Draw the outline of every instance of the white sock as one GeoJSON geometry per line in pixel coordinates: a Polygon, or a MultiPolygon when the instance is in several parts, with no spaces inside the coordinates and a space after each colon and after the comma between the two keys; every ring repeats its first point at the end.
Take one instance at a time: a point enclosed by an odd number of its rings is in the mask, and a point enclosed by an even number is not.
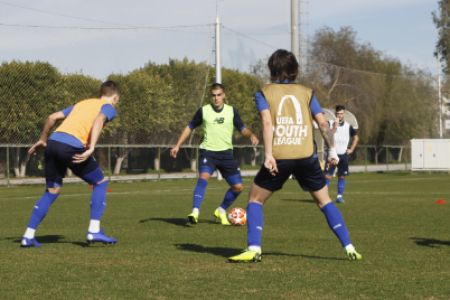
{"type": "Polygon", "coordinates": [[[199,215],[199,209],[197,208],[193,208],[192,213],[198,215],[199,215]]]}
{"type": "Polygon", "coordinates": [[[88,232],[92,233],[96,233],[100,232],[100,220],[90,220],[88,231],[88,232]]]}
{"type": "Polygon", "coordinates": [[[351,244],[350,244],[346,246],[345,247],[346,252],[347,251],[354,252],[355,251],[355,247],[351,244]]]}
{"type": "Polygon", "coordinates": [[[222,214],[226,214],[226,210],[223,208],[219,206],[218,209],[219,213],[222,214]]]}
{"type": "Polygon", "coordinates": [[[252,245],[253,246],[249,246],[248,249],[248,250],[253,251],[254,251],[261,254],[261,248],[260,246],[256,246],[252,245]]]}
{"type": "Polygon", "coordinates": [[[28,227],[25,232],[23,236],[24,237],[28,239],[33,239],[35,236],[35,232],[36,230],[32,228],[30,228],[28,227]]]}

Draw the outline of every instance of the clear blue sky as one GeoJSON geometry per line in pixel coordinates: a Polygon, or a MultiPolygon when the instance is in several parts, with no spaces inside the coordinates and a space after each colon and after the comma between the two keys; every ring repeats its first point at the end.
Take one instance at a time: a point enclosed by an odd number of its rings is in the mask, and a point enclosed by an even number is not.
{"type": "MultiPolygon", "coordinates": [[[[161,26],[211,24],[215,21],[216,0],[167,0],[163,1],[143,0],[114,1],[100,0],[92,1],[70,0],[61,1],[51,0],[0,0],[0,25],[0,48],[0,61],[23,60],[39,60],[48,61],[64,72],[82,72],[102,79],[112,72],[127,72],[150,61],[161,63],[167,62],[169,58],[184,58],[212,62],[212,28],[208,26],[180,29],[176,31],[143,29],[127,30],[84,30],[69,28],[64,29],[13,27],[4,25],[28,25],[86,27],[161,26]]],[[[308,22],[307,31],[311,34],[320,27],[327,26],[337,29],[342,26],[351,26],[358,32],[358,41],[371,43],[375,48],[414,66],[436,73],[436,63],[433,54],[437,33],[432,21],[431,12],[437,9],[437,0],[383,0],[373,1],[351,0],[332,1],[328,0],[310,0],[309,4],[302,2],[303,6],[308,8],[308,22]]],[[[290,48],[289,24],[290,20],[290,0],[219,0],[219,10],[224,27],[223,34],[223,66],[247,71],[250,65],[270,54],[275,48],[290,48]]]]}

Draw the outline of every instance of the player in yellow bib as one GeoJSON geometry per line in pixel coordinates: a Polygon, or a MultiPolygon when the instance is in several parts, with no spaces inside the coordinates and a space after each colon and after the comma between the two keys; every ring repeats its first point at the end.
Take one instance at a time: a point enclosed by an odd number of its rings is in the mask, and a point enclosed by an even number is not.
{"type": "Polygon", "coordinates": [[[87,242],[99,242],[113,244],[117,242],[114,238],[105,235],[100,228],[100,222],[106,206],[106,192],[108,181],[104,176],[100,167],[92,155],[104,125],[115,118],[116,114],[115,107],[118,103],[120,96],[119,86],[113,81],[105,81],[100,88],[100,98],[87,99],[52,114],[48,117],[40,138],[28,151],[29,155],[33,155],[38,148],[45,147],[45,164],[46,190],[40,199],[36,202],[26,230],[23,236],[21,244],[22,247],[38,247],[42,245],[35,239],[35,232],[38,226],[44,219],[50,207],[58,197],[68,168],[72,170],[74,174],[93,186],[91,198],[91,208],[90,221],[87,236],[87,242]],[[48,137],[50,131],[58,120],[63,120],[60,126],[48,137]]]}
{"type": "Polygon", "coordinates": [[[230,225],[227,217],[226,210],[230,206],[243,190],[242,180],[239,168],[233,156],[233,150],[232,137],[235,128],[240,131],[243,136],[249,138],[254,145],[259,143],[258,139],[243,123],[237,110],[231,106],[225,103],[225,88],[221,83],[216,83],[211,86],[212,103],[204,106],[198,110],[189,124],[182,132],[175,147],[171,149],[171,157],[176,157],[180,147],[189,136],[195,127],[202,125],[204,130],[204,134],[202,142],[199,147],[200,153],[198,165],[199,177],[193,195],[193,207],[192,211],[188,216],[188,221],[192,224],[196,224],[199,218],[200,208],[210,176],[216,169],[220,171],[230,187],[226,193],[222,202],[218,208],[214,211],[214,216],[220,221],[222,225],[230,225]]]}
{"type": "Polygon", "coordinates": [[[260,114],[263,130],[265,154],[265,162],[256,176],[249,195],[249,201],[247,209],[248,248],[238,255],[229,258],[229,262],[260,262],[262,253],[261,244],[263,225],[263,206],[274,192],[281,189],[283,185],[290,176],[294,175],[300,186],[304,189],[309,191],[324,215],[330,228],[338,238],[349,259],[354,260],[363,258],[355,249],[350,240],[349,234],[341,214],[329,197],[327,185],[316,154],[313,136],[313,119],[318,124],[325,142],[329,149],[328,156],[329,164],[335,164],[339,161],[334,145],[333,135],[313,91],[309,88],[293,82],[297,77],[299,65],[295,57],[291,52],[284,50],[277,50],[271,56],[268,62],[272,83],[266,85],[255,96],[255,102],[260,114]]]}

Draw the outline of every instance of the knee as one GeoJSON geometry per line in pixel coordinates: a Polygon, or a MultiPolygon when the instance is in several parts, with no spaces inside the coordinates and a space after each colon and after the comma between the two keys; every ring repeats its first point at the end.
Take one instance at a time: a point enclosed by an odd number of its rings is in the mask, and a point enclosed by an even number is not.
{"type": "Polygon", "coordinates": [[[346,176],[339,176],[338,179],[342,179],[341,180],[346,178],[344,177],[346,176]]]}
{"type": "Polygon", "coordinates": [[[47,189],[48,193],[55,195],[59,195],[60,193],[61,188],[59,187],[51,187],[53,188],[48,187],[47,189]]]}
{"type": "Polygon", "coordinates": [[[242,192],[244,188],[243,184],[237,184],[235,185],[234,185],[231,187],[232,191],[236,193],[240,193],[242,192]]]}
{"type": "Polygon", "coordinates": [[[94,184],[94,186],[103,185],[107,185],[109,184],[109,180],[107,178],[103,178],[103,179],[94,184]]]}
{"type": "Polygon", "coordinates": [[[332,176],[328,174],[326,174],[325,177],[326,179],[331,180],[332,178],[332,176]]]}

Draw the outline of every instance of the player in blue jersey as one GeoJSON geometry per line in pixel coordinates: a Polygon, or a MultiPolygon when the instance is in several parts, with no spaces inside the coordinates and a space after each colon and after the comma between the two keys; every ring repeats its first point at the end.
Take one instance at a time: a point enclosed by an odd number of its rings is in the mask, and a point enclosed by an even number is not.
{"type": "Polygon", "coordinates": [[[42,245],[35,239],[35,232],[38,226],[44,219],[50,207],[58,197],[68,168],[76,175],[92,186],[90,221],[87,234],[87,243],[98,242],[110,244],[117,243],[115,239],[104,234],[100,227],[100,222],[106,206],[106,192],[108,181],[104,176],[102,170],[92,155],[104,125],[115,118],[116,114],[115,106],[119,103],[120,93],[119,86],[113,81],[105,81],[100,88],[100,98],[86,99],[55,113],[51,114],[47,119],[39,140],[28,151],[29,155],[34,154],[38,148],[45,147],[45,165],[46,191],[36,203],[21,242],[21,247],[38,247],[42,245]],[[50,131],[59,119],[63,121],[48,138],[50,131]]]}
{"type": "Polygon", "coordinates": [[[261,261],[262,250],[261,245],[263,226],[263,206],[275,191],[280,190],[289,177],[293,175],[303,189],[308,190],[327,220],[329,227],[336,235],[350,260],[357,260],[362,258],[350,241],[349,234],[343,219],[338,209],[330,199],[324,175],[321,169],[314,143],[313,130],[313,119],[318,123],[323,138],[328,148],[328,155],[329,163],[335,164],[339,161],[334,145],[333,135],[313,91],[309,88],[294,82],[298,73],[298,64],[296,58],[291,52],[284,50],[277,50],[271,56],[268,62],[272,83],[264,85],[261,92],[256,93],[255,98],[256,106],[260,114],[263,130],[265,154],[265,162],[256,176],[249,195],[249,202],[247,208],[247,228],[248,232],[247,247],[242,253],[229,258],[229,262],[257,262],[261,261]]]}
{"type": "MultiPolygon", "coordinates": [[[[345,107],[342,105],[336,105],[335,110],[336,120],[329,121],[330,128],[334,134],[334,138],[337,152],[339,158],[339,162],[337,166],[337,172],[338,179],[337,186],[337,192],[336,203],[345,203],[343,196],[345,185],[345,177],[349,175],[349,157],[355,150],[359,140],[357,132],[352,125],[345,121],[345,107]],[[351,145],[349,145],[351,139],[351,145]]],[[[325,174],[328,187],[329,186],[335,171],[336,166],[327,164],[325,170],[325,174]]]]}
{"type": "Polygon", "coordinates": [[[204,198],[206,188],[209,178],[215,170],[219,170],[229,185],[230,187],[226,193],[221,204],[214,212],[215,218],[220,221],[222,225],[230,225],[228,220],[226,211],[243,190],[241,174],[238,166],[233,156],[233,147],[232,140],[234,129],[236,129],[245,137],[249,138],[254,146],[259,143],[258,138],[252,133],[250,129],[246,128],[239,115],[237,109],[225,103],[225,87],[219,83],[215,83],[210,87],[212,102],[200,108],[195,114],[191,121],[181,134],[175,147],[171,149],[171,156],[175,158],[181,146],[191,133],[194,128],[202,125],[204,130],[204,134],[200,147],[200,152],[198,164],[199,177],[193,195],[193,207],[192,211],[188,216],[188,221],[192,224],[198,223],[201,204],[204,198]]]}

